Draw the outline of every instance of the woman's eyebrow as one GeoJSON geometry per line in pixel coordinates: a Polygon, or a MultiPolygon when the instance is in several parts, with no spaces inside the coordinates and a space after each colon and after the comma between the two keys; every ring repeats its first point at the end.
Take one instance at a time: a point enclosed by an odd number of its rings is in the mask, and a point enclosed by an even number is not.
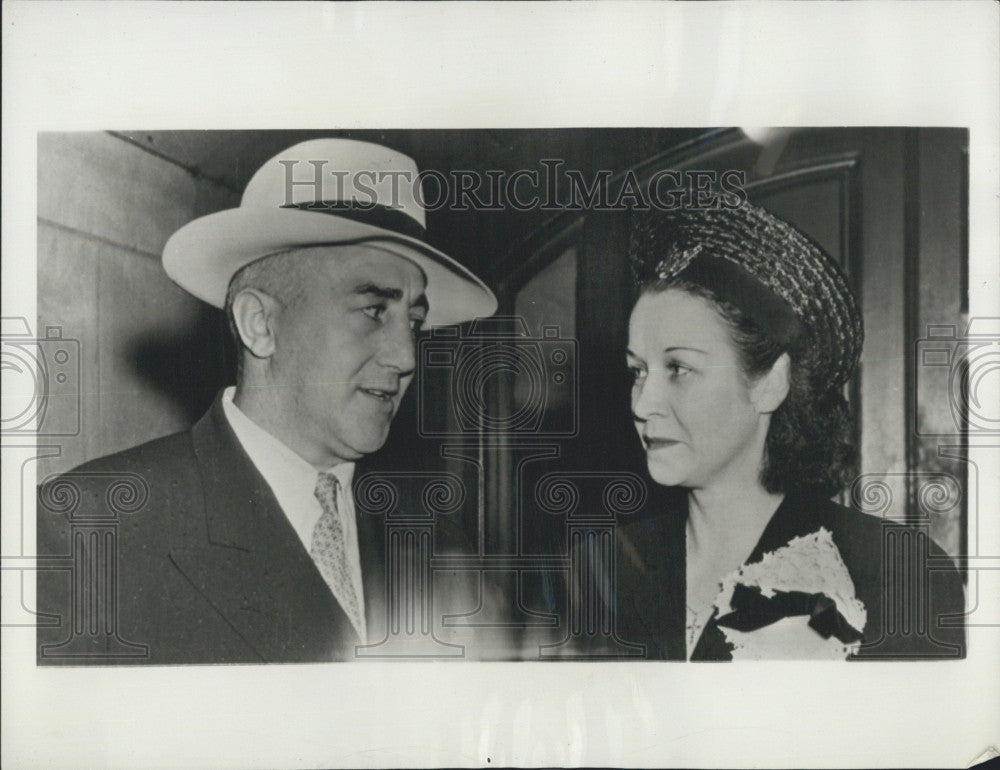
{"type": "Polygon", "coordinates": [[[680,350],[692,351],[698,353],[705,355],[708,355],[708,352],[702,349],[697,348],[689,346],[672,346],[664,349],[663,352],[668,353],[680,350]]]}
{"type": "MultiPolygon", "coordinates": [[[[670,353],[676,351],[682,351],[682,350],[695,352],[704,355],[708,355],[707,351],[695,347],[687,346],[671,346],[666,348],[661,352],[666,353],[670,353]]],[[[639,360],[643,360],[642,357],[630,349],[627,348],[626,352],[627,356],[639,360]]]]}

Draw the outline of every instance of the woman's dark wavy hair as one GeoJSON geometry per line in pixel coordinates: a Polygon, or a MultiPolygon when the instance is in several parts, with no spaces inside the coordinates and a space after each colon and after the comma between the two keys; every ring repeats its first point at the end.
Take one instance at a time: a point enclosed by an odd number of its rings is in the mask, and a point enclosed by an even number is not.
{"type": "Polygon", "coordinates": [[[791,364],[788,396],[772,415],[765,447],[765,455],[760,477],[762,485],[771,493],[787,493],[800,489],[807,489],[831,497],[844,489],[857,476],[857,453],[853,441],[852,421],[847,402],[840,389],[824,385],[825,375],[818,368],[806,334],[801,334],[788,345],[782,346],[766,333],[749,315],[733,304],[719,299],[710,289],[694,283],[676,279],[650,281],[641,288],[641,294],[656,294],[669,289],[678,289],[704,300],[719,313],[729,328],[731,338],[740,355],[745,376],[752,379],[767,373],[782,353],[788,352],[791,364]]]}

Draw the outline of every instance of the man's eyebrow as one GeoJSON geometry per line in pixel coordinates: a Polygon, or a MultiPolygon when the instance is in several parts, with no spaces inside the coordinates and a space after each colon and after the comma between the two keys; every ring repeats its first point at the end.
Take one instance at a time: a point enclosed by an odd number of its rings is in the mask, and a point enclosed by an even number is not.
{"type": "Polygon", "coordinates": [[[380,286],[372,283],[366,283],[355,286],[354,293],[358,295],[371,295],[381,299],[399,301],[402,297],[404,292],[400,289],[380,286]]]}
{"type": "MultiPolygon", "coordinates": [[[[398,301],[402,299],[404,292],[400,289],[380,286],[372,283],[365,283],[357,286],[354,290],[354,294],[364,296],[371,295],[385,300],[398,301]]],[[[418,308],[429,309],[429,303],[425,294],[422,294],[411,303],[411,308],[418,308]]]]}

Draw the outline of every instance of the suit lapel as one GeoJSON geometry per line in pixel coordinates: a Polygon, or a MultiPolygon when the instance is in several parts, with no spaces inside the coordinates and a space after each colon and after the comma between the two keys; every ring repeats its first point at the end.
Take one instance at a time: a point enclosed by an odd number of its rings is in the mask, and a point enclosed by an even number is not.
{"type": "Polygon", "coordinates": [[[207,539],[204,546],[171,550],[170,559],[200,593],[263,660],[316,660],[346,657],[357,641],[349,620],[338,605],[269,488],[240,445],[224,415],[220,396],[206,415],[192,428],[192,440],[202,479],[207,539]]]}

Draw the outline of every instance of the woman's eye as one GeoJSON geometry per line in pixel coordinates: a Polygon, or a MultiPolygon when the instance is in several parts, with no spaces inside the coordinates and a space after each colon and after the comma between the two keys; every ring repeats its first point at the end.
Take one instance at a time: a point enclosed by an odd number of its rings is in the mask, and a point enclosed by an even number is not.
{"type": "Polygon", "coordinates": [[[666,365],[667,372],[673,377],[680,377],[688,374],[691,370],[690,368],[677,362],[671,362],[666,365]]]}
{"type": "Polygon", "coordinates": [[[629,374],[633,380],[638,380],[642,378],[645,373],[643,369],[639,367],[634,366],[630,366],[628,369],[629,374]]]}
{"type": "Polygon", "coordinates": [[[363,308],[364,314],[375,321],[379,321],[386,311],[386,307],[383,305],[374,305],[363,308]]]}

